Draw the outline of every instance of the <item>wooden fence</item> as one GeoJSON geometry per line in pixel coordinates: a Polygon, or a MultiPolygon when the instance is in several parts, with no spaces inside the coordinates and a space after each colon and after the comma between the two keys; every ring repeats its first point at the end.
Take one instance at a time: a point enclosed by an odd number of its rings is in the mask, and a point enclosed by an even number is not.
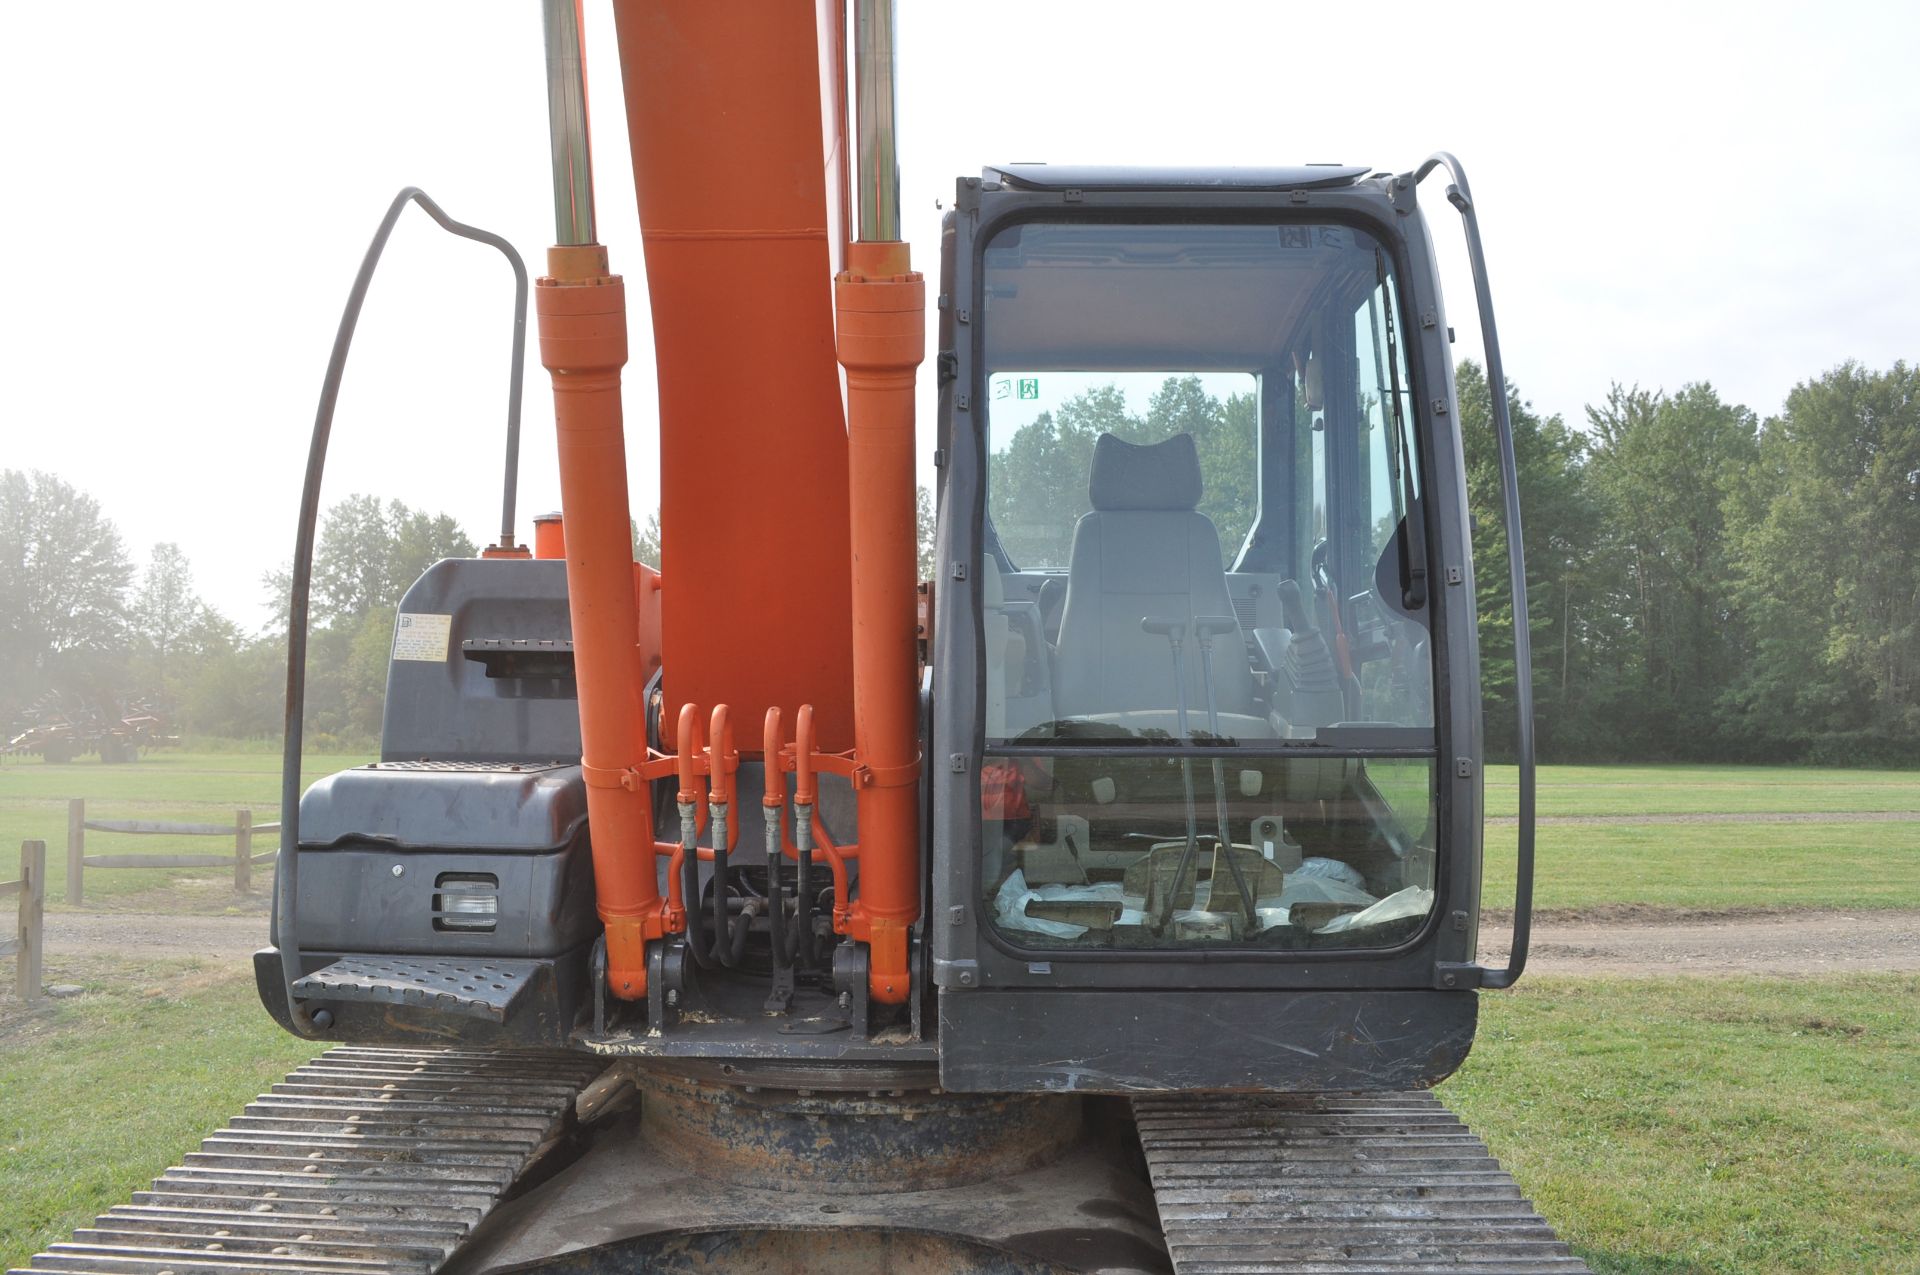
{"type": "Polygon", "coordinates": [[[22,1000],[33,1001],[40,996],[43,973],[43,921],[46,879],[46,843],[40,840],[22,841],[20,854],[21,878],[15,881],[0,882],[0,899],[10,894],[19,896],[16,935],[13,939],[0,939],[0,958],[11,954],[16,960],[16,992],[22,1000]]]}
{"type": "Polygon", "coordinates": [[[252,849],[252,837],[255,832],[278,832],[279,823],[253,824],[251,809],[236,810],[233,824],[166,822],[143,820],[87,820],[84,799],[70,799],[66,864],[66,902],[71,905],[82,904],[84,869],[232,867],[235,892],[250,890],[252,865],[273,863],[278,848],[255,854],[252,849]],[[89,830],[116,834],[232,837],[233,852],[219,855],[86,854],[86,834],[89,830]]]}

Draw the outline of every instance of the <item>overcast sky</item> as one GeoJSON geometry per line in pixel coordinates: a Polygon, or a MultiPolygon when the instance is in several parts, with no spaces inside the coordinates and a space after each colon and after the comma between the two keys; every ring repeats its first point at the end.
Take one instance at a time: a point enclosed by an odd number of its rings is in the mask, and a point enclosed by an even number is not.
{"type": "MultiPolygon", "coordinates": [[[[1576,419],[1614,380],[1670,389],[1698,379],[1766,415],[1795,383],[1851,357],[1876,367],[1920,355],[1920,4],[1456,5],[900,0],[902,164],[906,221],[920,268],[934,273],[939,212],[957,176],[1003,160],[1162,163],[1344,162],[1401,170],[1443,146],[1467,163],[1480,209],[1510,376],[1539,409],[1576,419]]],[[[506,234],[538,269],[551,228],[540,24],[535,1],[0,5],[0,240],[8,249],[0,316],[0,467],[49,469],[99,498],[140,562],[161,539],[183,546],[204,596],[249,627],[261,622],[259,574],[290,556],[305,448],[334,325],[367,237],[396,189],[418,183],[455,216],[506,234]]],[[[480,544],[496,530],[511,292],[506,268],[490,250],[447,237],[414,212],[396,233],[363,319],[341,398],[325,501],[363,491],[454,514],[480,544]]],[[[634,356],[626,381],[631,486],[641,519],[656,501],[656,412],[641,261],[608,0],[587,5],[601,237],[629,282],[634,356]]],[[[557,505],[549,394],[536,356],[530,360],[520,504],[524,515],[557,505]]],[[[1456,218],[1429,200],[1462,353],[1479,356],[1456,218]]]]}

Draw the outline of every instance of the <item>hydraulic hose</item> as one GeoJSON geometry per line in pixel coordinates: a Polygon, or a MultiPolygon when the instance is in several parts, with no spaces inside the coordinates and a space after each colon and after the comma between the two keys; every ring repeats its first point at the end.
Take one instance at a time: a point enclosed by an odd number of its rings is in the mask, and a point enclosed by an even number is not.
{"type": "Polygon", "coordinates": [[[408,186],[394,197],[371,239],[353,283],[337,329],[316,412],[305,475],[293,561],[288,620],[288,651],[281,795],[281,838],[275,881],[274,940],[281,953],[282,979],[291,1029],[300,1036],[312,1036],[327,1024],[313,1022],[294,994],[293,983],[302,976],[298,940],[297,889],[304,702],[313,553],[320,491],[335,409],[353,336],[376,268],[398,218],[409,202],[416,203],[447,232],[494,247],[505,256],[513,271],[516,285],[510,378],[502,545],[511,545],[517,473],[529,278],[522,259],[507,239],[453,219],[419,188],[408,186]]]}

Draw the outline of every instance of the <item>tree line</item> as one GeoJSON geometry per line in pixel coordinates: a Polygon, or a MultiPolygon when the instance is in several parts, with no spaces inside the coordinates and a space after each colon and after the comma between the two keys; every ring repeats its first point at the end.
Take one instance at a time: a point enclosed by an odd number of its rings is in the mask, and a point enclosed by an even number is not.
{"type": "MultiPolygon", "coordinates": [[[[116,717],[135,705],[158,713],[172,732],[231,739],[276,738],[283,727],[289,570],[272,571],[263,579],[265,623],[249,626],[204,601],[194,587],[190,561],[176,543],[156,543],[138,568],[117,528],[95,499],[53,474],[9,470],[0,473],[0,731],[9,735],[41,711],[93,711],[116,717]]],[[[352,495],[332,506],[323,518],[315,550],[307,707],[307,736],[314,746],[368,747],[378,737],[395,610],[407,587],[438,558],[472,556],[476,547],[452,518],[366,495],[352,495]]]]}
{"type": "MultiPolygon", "coordinates": [[[[1554,761],[1642,759],[1920,764],[1920,372],[1903,362],[1878,373],[1851,362],[1796,386],[1779,412],[1764,419],[1699,381],[1670,393],[1614,384],[1578,426],[1536,412],[1513,385],[1506,386],[1522,494],[1539,753],[1554,761]]],[[[989,511],[1002,544],[1016,563],[1057,568],[1067,565],[1075,516],[1087,510],[1086,475],[1100,433],[1148,443],[1182,430],[1194,436],[1204,476],[1200,510],[1213,520],[1230,555],[1257,513],[1252,396],[1211,397],[1192,376],[1168,378],[1137,415],[1115,387],[1089,389],[1025,425],[990,456],[989,511]]],[[[1466,361],[1457,370],[1477,577],[1487,745],[1496,756],[1513,752],[1515,677],[1500,479],[1484,370],[1466,361]]]]}
{"type": "MultiPolygon", "coordinates": [[[[1522,490],[1540,755],[1554,761],[1635,759],[1920,764],[1920,371],[1903,362],[1880,372],[1849,363],[1796,385],[1778,413],[1764,418],[1697,382],[1670,393],[1615,384],[1578,427],[1535,411],[1513,384],[1506,387],[1522,490]]],[[[159,543],[137,570],[117,530],[92,498],[51,474],[0,472],[0,725],[16,721],[49,691],[96,700],[146,699],[187,733],[269,738],[281,728],[287,579],[283,570],[264,580],[272,621],[252,630],[200,600],[179,546],[159,543]]],[[[452,518],[357,494],[327,510],[316,549],[308,703],[310,737],[364,746],[378,735],[395,607],[404,591],[433,560],[476,552],[452,518]]],[[[1146,442],[1181,429],[1196,435],[1206,482],[1202,507],[1233,545],[1255,515],[1249,397],[1212,398],[1190,379],[1168,381],[1139,420],[1093,391],[1025,429],[994,459],[989,508],[1014,558],[1065,565],[1060,517],[1022,533],[1020,501],[1083,501],[1093,440],[1106,428],[1146,442]]],[[[1499,481],[1486,376],[1470,361],[1457,374],[1474,532],[1488,748],[1497,755],[1512,750],[1514,670],[1499,481]]],[[[658,515],[634,530],[635,556],[659,565],[658,515]]],[[[931,505],[919,493],[922,574],[931,543],[931,505]]]]}
{"type": "MultiPolygon", "coordinates": [[[[1617,385],[1585,412],[1584,430],[1535,412],[1514,386],[1507,386],[1521,485],[1540,752],[1551,760],[1808,761],[1839,765],[1920,764],[1920,370],[1901,362],[1877,372],[1850,362],[1795,386],[1779,412],[1764,419],[1699,381],[1670,394],[1617,385]]],[[[1465,362],[1458,373],[1477,566],[1488,744],[1495,750],[1512,748],[1514,678],[1510,599],[1488,384],[1481,368],[1465,362]]]]}

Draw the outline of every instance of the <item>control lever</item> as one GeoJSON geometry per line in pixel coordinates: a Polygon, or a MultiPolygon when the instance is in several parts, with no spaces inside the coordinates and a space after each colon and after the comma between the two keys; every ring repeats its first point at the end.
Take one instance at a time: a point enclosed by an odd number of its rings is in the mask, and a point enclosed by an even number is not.
{"type": "MultiPolygon", "coordinates": [[[[1250,931],[1256,927],[1256,903],[1236,859],[1230,831],[1223,762],[1217,756],[1210,761],[1219,834],[1216,858],[1223,854],[1241,897],[1243,914],[1250,931]]],[[[1212,660],[1213,639],[1216,635],[1239,631],[1239,623],[1235,617],[1207,616],[1194,618],[1193,629],[1201,654],[1209,733],[1215,743],[1221,738],[1219,726],[1212,660]]],[[[1182,719],[1181,728],[1184,736],[1186,728],[1182,719]]]]}
{"type": "MultiPolygon", "coordinates": [[[[1156,934],[1163,932],[1169,922],[1180,888],[1192,867],[1198,844],[1197,813],[1191,759],[1183,756],[1181,761],[1186,829],[1186,839],[1171,886],[1154,920],[1153,928],[1156,934]]],[[[1141,628],[1147,633],[1165,636],[1170,644],[1176,691],[1177,725],[1182,742],[1190,742],[1187,716],[1183,648],[1187,625],[1184,621],[1172,618],[1147,616],[1141,619],[1141,628]]]]}

